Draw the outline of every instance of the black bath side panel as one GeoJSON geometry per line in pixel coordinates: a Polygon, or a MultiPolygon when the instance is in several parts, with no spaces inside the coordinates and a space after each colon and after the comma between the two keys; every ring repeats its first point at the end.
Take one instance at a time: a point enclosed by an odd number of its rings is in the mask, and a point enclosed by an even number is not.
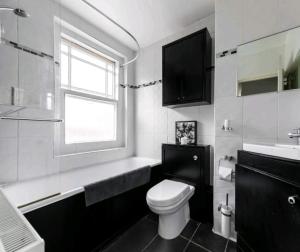
{"type": "Polygon", "coordinates": [[[295,205],[288,204],[288,197],[294,195],[300,195],[300,188],[284,181],[264,174],[248,167],[237,165],[236,168],[236,229],[240,238],[248,244],[252,250],[259,252],[280,252],[284,251],[291,252],[300,252],[300,204],[299,200],[295,205]]]}
{"type": "Polygon", "coordinates": [[[135,222],[148,213],[148,208],[145,199],[145,195],[150,186],[142,186],[130,191],[93,205],[87,208],[85,204],[84,192],[25,214],[25,216],[31,224],[45,241],[46,252],[84,252],[99,251],[100,248],[135,222]]]}

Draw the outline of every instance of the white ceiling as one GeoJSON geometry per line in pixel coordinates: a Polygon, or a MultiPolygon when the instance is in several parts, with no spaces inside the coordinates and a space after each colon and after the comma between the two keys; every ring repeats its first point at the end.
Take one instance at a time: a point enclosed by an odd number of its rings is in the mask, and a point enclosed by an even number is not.
{"type": "MultiPolygon", "coordinates": [[[[208,16],[214,12],[214,0],[88,0],[90,2],[124,27],[136,37],[142,47],[146,47],[176,32],[200,19],[208,16]]],[[[134,42],[122,31],[99,14],[86,5],[80,0],[61,0],[62,4],[69,9],[80,16],[133,49],[136,49],[134,42]]]]}

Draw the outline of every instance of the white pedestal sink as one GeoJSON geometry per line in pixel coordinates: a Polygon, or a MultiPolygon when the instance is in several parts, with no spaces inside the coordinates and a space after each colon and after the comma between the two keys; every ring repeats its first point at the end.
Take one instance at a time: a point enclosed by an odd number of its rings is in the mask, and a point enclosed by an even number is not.
{"type": "Polygon", "coordinates": [[[276,144],[272,145],[264,144],[252,144],[244,143],[243,146],[243,150],[251,152],[259,153],[274,156],[280,157],[297,160],[300,160],[300,146],[296,145],[292,145],[276,144]]]}

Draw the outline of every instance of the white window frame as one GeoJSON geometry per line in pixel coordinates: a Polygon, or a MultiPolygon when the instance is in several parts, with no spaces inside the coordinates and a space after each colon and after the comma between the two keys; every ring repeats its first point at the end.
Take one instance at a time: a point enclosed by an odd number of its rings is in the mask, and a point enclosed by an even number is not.
{"type": "Polygon", "coordinates": [[[96,58],[101,58],[105,61],[114,65],[114,68],[112,72],[108,69],[97,65],[71,54],[71,50],[69,48],[68,53],[62,52],[60,53],[68,57],[68,81],[67,85],[62,86],[62,88],[73,90],[84,93],[88,93],[105,97],[110,98],[113,100],[118,98],[117,86],[118,82],[118,69],[119,63],[107,56],[99,52],[95,52],[94,49],[88,47],[88,45],[78,45],[78,44],[66,39],[67,38],[62,37],[61,42],[62,43],[69,47],[75,48],[84,52],[89,55],[93,56],[96,58]],[[79,88],[80,87],[73,87],[71,77],[72,59],[75,59],[84,63],[105,71],[106,77],[105,75],[106,81],[105,93],[102,93],[79,88]],[[108,77],[108,72],[112,73],[113,75],[114,88],[113,89],[112,95],[108,95],[108,87],[107,83],[108,77]]]}
{"type": "MultiPolygon", "coordinates": [[[[116,104],[117,111],[116,112],[116,140],[111,141],[91,142],[77,143],[73,143],[65,144],[65,123],[62,123],[60,129],[60,154],[74,154],[78,153],[95,151],[119,148],[125,147],[125,129],[124,125],[125,121],[125,93],[123,88],[120,88],[119,82],[123,81],[124,77],[123,71],[119,71],[119,65],[123,62],[120,62],[120,58],[117,56],[114,58],[105,54],[101,52],[99,47],[95,46],[91,43],[92,47],[84,41],[84,43],[72,37],[70,37],[62,34],[61,39],[65,42],[66,41],[75,47],[80,47],[80,49],[86,50],[90,53],[98,55],[107,59],[115,63],[115,87],[113,93],[114,97],[104,94],[94,92],[87,90],[83,90],[79,88],[75,88],[70,86],[71,82],[70,75],[68,86],[61,85],[61,77],[59,81],[60,93],[60,110],[62,118],[65,118],[65,99],[66,95],[79,96],[86,99],[91,99],[105,102],[114,103],[116,104]]],[[[60,46],[62,41],[60,41],[59,48],[59,56],[60,54],[60,46]]],[[[69,63],[69,75],[70,73],[70,61],[69,63]]],[[[68,59],[70,60],[70,56],[68,59]]],[[[106,89],[107,92],[107,86],[106,89]]]]}

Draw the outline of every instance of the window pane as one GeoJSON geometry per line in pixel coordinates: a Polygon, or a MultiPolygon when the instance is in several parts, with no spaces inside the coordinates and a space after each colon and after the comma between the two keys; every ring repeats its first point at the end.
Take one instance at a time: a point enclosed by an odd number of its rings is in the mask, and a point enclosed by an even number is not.
{"type": "Polygon", "coordinates": [[[107,66],[107,68],[109,71],[113,71],[115,66],[115,64],[113,63],[109,63],[107,66]]]}
{"type": "Polygon", "coordinates": [[[79,58],[89,62],[91,63],[99,66],[105,68],[106,66],[107,61],[101,59],[100,57],[98,58],[94,56],[76,48],[72,48],[71,52],[73,56],[75,56],[79,58]]]}
{"type": "Polygon", "coordinates": [[[108,94],[109,96],[113,96],[114,79],[114,77],[113,73],[108,72],[108,94]]]}
{"type": "Polygon", "coordinates": [[[68,85],[69,81],[68,83],[68,56],[63,54],[61,54],[61,84],[64,85],[68,85]]]}
{"type": "Polygon", "coordinates": [[[109,141],[116,140],[116,120],[115,122],[116,114],[116,103],[109,103],[98,100],[89,99],[82,97],[70,95],[66,95],[65,100],[65,138],[66,144],[75,143],[97,142],[104,141],[109,141]]]}
{"type": "Polygon", "coordinates": [[[68,53],[68,46],[62,43],[61,44],[61,51],[67,53],[68,53]]]}
{"type": "Polygon", "coordinates": [[[73,58],[72,60],[71,67],[72,65],[71,74],[71,83],[72,87],[74,87],[99,93],[105,94],[105,84],[106,80],[105,75],[105,70],[86,63],[73,58]]]}

